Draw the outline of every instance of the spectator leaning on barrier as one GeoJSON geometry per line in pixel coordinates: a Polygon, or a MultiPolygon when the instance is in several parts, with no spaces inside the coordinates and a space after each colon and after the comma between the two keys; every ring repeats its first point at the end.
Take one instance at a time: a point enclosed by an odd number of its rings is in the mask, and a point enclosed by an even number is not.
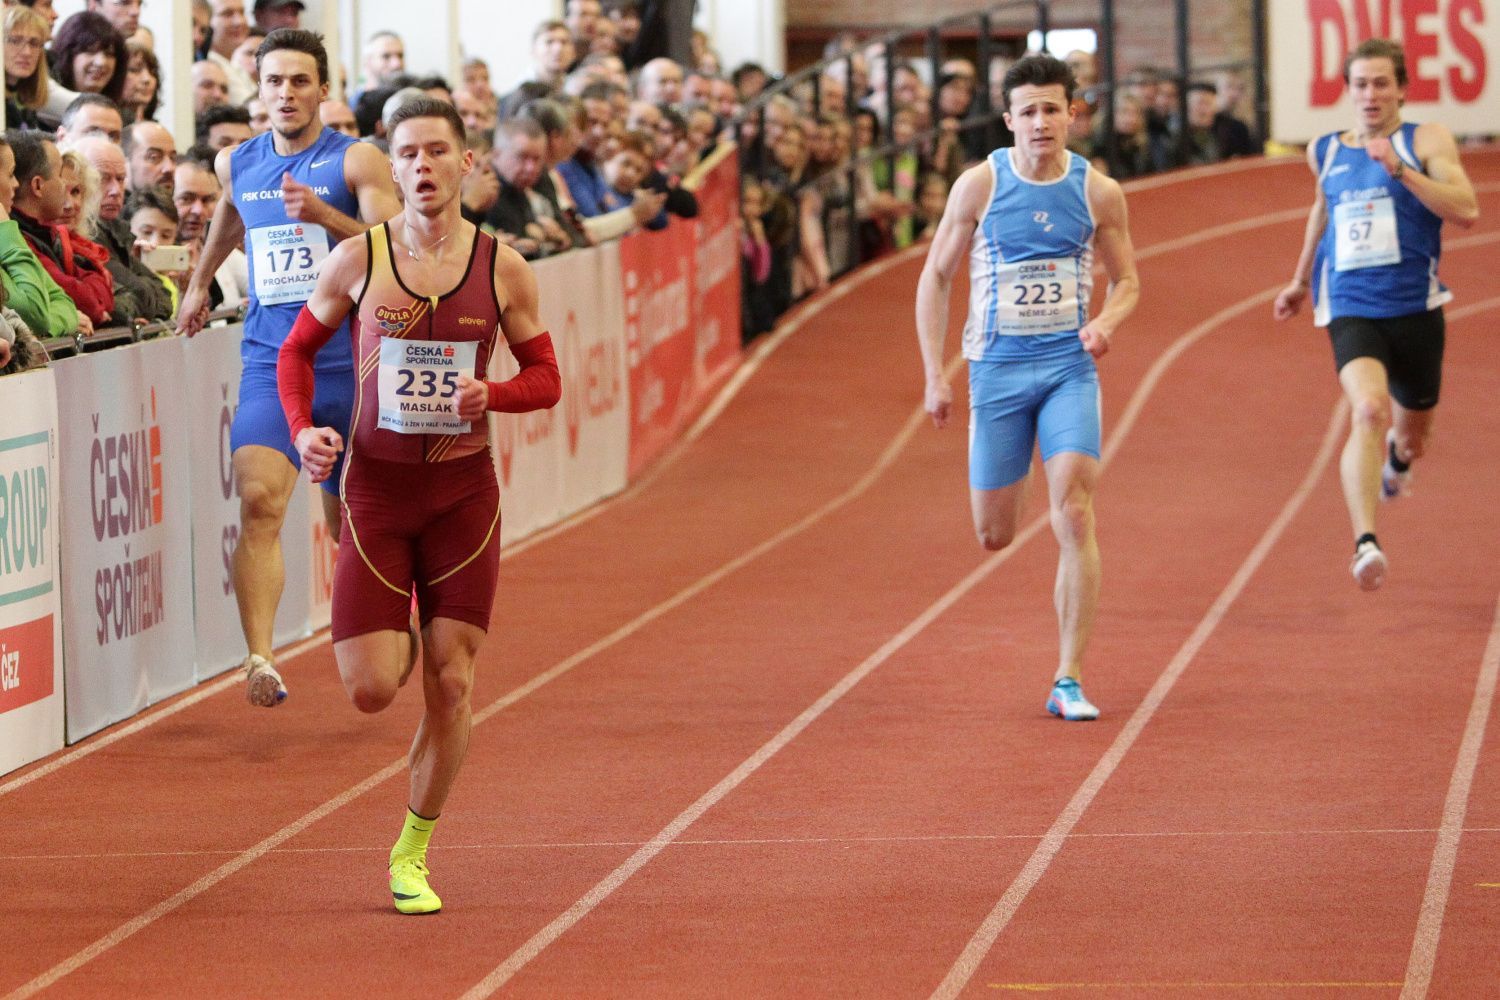
{"type": "Polygon", "coordinates": [[[1224,71],[1218,74],[1216,84],[1216,113],[1213,120],[1213,127],[1221,156],[1226,159],[1234,157],[1259,155],[1262,151],[1259,143],[1255,141],[1250,127],[1236,116],[1236,111],[1246,92],[1246,85],[1242,75],[1234,71],[1224,71]]]}
{"type": "Polygon", "coordinates": [[[71,144],[81,154],[100,174],[100,202],[97,241],[109,251],[110,257],[107,265],[116,287],[129,290],[136,302],[139,318],[149,321],[166,320],[173,315],[173,304],[170,295],[153,272],[139,261],[132,252],[134,240],[121,216],[126,193],[127,167],[125,157],[119,147],[99,137],[86,137],[71,144]]]}
{"type": "Polygon", "coordinates": [[[496,127],[493,163],[500,184],[496,200],[487,215],[486,222],[498,239],[510,246],[528,260],[569,249],[572,241],[553,218],[536,215],[529,194],[545,170],[546,140],[543,129],[529,118],[516,118],[501,123],[496,127]]]}
{"type": "MultiPolygon", "coordinates": [[[[134,240],[133,252],[141,258],[160,247],[176,244],[179,217],[170,193],[162,187],[149,187],[132,192],[123,211],[134,240]]],[[[192,271],[159,272],[152,270],[171,296],[175,313],[183,289],[192,271]]]]}
{"type": "MultiPolygon", "coordinates": [[[[564,182],[556,172],[557,165],[571,158],[578,147],[580,132],[577,121],[580,110],[574,105],[563,100],[541,99],[529,103],[521,109],[520,116],[534,120],[542,129],[546,138],[546,168],[531,192],[534,211],[554,219],[568,235],[573,246],[580,247],[592,244],[600,238],[589,231],[586,222],[578,213],[564,182]]],[[[624,232],[635,224],[632,217],[624,232]]]]}
{"type": "Polygon", "coordinates": [[[1187,87],[1187,116],[1185,124],[1174,118],[1174,131],[1170,166],[1177,167],[1212,164],[1222,160],[1214,127],[1216,111],[1216,95],[1214,86],[1206,82],[1194,82],[1187,87]]]}
{"type": "Polygon", "coordinates": [[[109,324],[114,306],[113,288],[108,271],[94,261],[74,254],[59,233],[65,206],[67,189],[58,148],[51,139],[38,132],[13,130],[7,133],[7,139],[15,158],[14,174],[17,185],[11,212],[23,235],[46,271],[96,327],[109,324]]]}
{"type": "MultiPolygon", "coordinates": [[[[190,263],[195,267],[205,241],[209,225],[221,193],[221,187],[214,169],[212,155],[202,158],[186,156],[179,161],[174,176],[173,202],[178,215],[178,239],[190,248],[190,263]]],[[[248,300],[248,263],[241,248],[235,246],[215,274],[209,289],[210,310],[239,305],[248,300]]]]}
{"type": "Polygon", "coordinates": [[[8,128],[46,129],[38,114],[47,104],[49,76],[44,45],[49,33],[46,19],[30,7],[7,6],[4,13],[5,114],[8,128]]]}
{"type": "MultiPolygon", "coordinates": [[[[77,151],[69,149],[61,153],[65,198],[63,212],[58,221],[58,236],[66,252],[74,256],[87,258],[100,270],[108,273],[109,251],[92,238],[97,232],[100,195],[98,172],[77,151]]],[[[111,326],[122,326],[131,324],[141,311],[129,289],[115,285],[110,277],[114,301],[109,320],[111,326]]]]}
{"type": "Polygon", "coordinates": [[[4,287],[5,304],[19,314],[27,327],[38,337],[57,337],[79,332],[87,335],[93,332],[92,323],[48,274],[23,236],[17,223],[11,216],[14,196],[18,187],[14,172],[15,160],[14,152],[4,137],[0,135],[0,282],[4,287]]]}

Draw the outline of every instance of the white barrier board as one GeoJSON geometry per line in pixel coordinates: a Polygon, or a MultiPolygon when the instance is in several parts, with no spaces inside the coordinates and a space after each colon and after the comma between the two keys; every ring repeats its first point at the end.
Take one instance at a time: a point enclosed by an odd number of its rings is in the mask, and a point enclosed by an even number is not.
{"type": "Polygon", "coordinates": [[[50,369],[4,377],[5,424],[0,433],[0,775],[62,748],[64,741],[63,661],[59,599],[59,490],[55,428],[57,421],[55,379],[50,369]]]}

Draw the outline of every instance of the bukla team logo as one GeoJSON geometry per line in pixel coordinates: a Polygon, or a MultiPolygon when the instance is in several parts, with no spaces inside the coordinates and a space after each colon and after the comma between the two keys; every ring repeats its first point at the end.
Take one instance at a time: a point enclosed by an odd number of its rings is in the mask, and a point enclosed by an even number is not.
{"type": "Polygon", "coordinates": [[[376,306],[375,317],[381,329],[391,336],[398,336],[414,323],[426,309],[426,303],[415,303],[409,306],[398,308],[382,305],[376,306]]]}

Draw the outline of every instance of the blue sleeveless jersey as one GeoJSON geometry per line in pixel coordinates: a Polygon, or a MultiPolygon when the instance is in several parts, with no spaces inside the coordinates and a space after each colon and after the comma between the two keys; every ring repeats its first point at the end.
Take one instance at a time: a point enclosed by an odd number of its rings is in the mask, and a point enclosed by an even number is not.
{"type": "Polygon", "coordinates": [[[1070,152],[1067,172],[1055,181],[1035,182],[1020,177],[1014,168],[1012,147],[992,151],[989,160],[995,181],[990,202],[975,232],[970,251],[970,308],[963,334],[963,354],[969,361],[998,361],[1053,356],[1084,351],[1077,332],[1087,323],[1092,285],[1092,240],[1096,226],[1086,196],[1088,161],[1070,152]]]}
{"type": "MultiPolygon", "coordinates": [[[[1331,319],[1344,316],[1389,318],[1426,312],[1451,300],[1451,293],[1438,279],[1442,220],[1361,148],[1349,147],[1340,141],[1338,132],[1318,138],[1314,149],[1320,165],[1319,182],[1328,211],[1328,223],[1317,248],[1312,285],[1315,324],[1325,327],[1331,319]]],[[[1390,138],[1393,148],[1407,170],[1422,171],[1413,150],[1416,124],[1404,123],[1390,138]]]]}
{"type": "MultiPolygon", "coordinates": [[[[344,176],[344,153],[356,140],[325,127],[311,148],[292,156],[279,155],[273,145],[273,131],[261,134],[236,147],[230,155],[231,194],[245,227],[245,245],[251,294],[242,347],[244,364],[276,364],[277,353],[303,305],[310,297],[321,263],[336,243],[322,227],[288,219],[282,204],[282,180],[284,172],[312,188],[324,202],[352,218],[359,217],[359,205],[344,176]]],[[[352,371],[352,344],[347,322],[317,355],[317,371],[352,371]]]]}

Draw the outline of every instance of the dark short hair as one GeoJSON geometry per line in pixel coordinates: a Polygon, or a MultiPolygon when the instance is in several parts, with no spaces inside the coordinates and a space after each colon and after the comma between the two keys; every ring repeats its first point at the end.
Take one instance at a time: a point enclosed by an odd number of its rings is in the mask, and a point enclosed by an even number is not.
{"type": "Polygon", "coordinates": [[[216,173],[215,164],[218,151],[202,142],[198,142],[179,154],[176,162],[178,166],[190,165],[198,169],[212,173],[216,173]]]}
{"type": "Polygon", "coordinates": [[[36,130],[10,129],[4,135],[7,143],[13,151],[15,161],[14,178],[22,188],[34,177],[48,178],[52,176],[46,150],[46,144],[55,144],[55,140],[47,133],[36,130]]]}
{"type": "Polygon", "coordinates": [[[1213,84],[1207,81],[1195,81],[1188,84],[1184,91],[1189,94],[1196,92],[1205,92],[1211,95],[1217,95],[1217,87],[1213,84]]]}
{"type": "Polygon", "coordinates": [[[1370,38],[1362,42],[1350,51],[1344,62],[1343,79],[1348,85],[1352,63],[1357,60],[1382,58],[1389,59],[1393,64],[1398,86],[1405,87],[1409,81],[1403,48],[1398,42],[1382,38],[1370,38]]]}
{"type": "Polygon", "coordinates": [[[415,78],[410,85],[422,90],[439,89],[447,91],[451,94],[453,89],[444,77],[437,74],[415,78]]]}
{"type": "Polygon", "coordinates": [[[179,214],[172,198],[165,188],[157,185],[152,185],[137,189],[129,194],[126,200],[122,214],[127,219],[131,218],[139,211],[146,209],[155,209],[176,223],[180,222],[179,214]]]}
{"type": "Polygon", "coordinates": [[[54,37],[51,47],[54,78],[65,87],[75,91],[79,89],[73,74],[73,58],[80,54],[104,51],[115,57],[114,73],[101,92],[117,102],[122,95],[128,69],[128,56],[124,36],[101,14],[83,10],[64,21],[54,37]]]}
{"type": "Polygon", "coordinates": [[[517,116],[536,122],[546,134],[552,135],[566,130],[570,123],[570,115],[565,105],[550,98],[540,98],[528,102],[519,109],[517,116]]]}
{"type": "Polygon", "coordinates": [[[258,48],[255,57],[257,70],[259,74],[264,57],[273,51],[286,50],[300,52],[312,56],[316,63],[319,84],[328,83],[330,78],[328,56],[321,34],[301,29],[279,28],[270,32],[258,48]]]}
{"type": "Polygon", "coordinates": [[[208,107],[196,117],[195,134],[200,140],[206,138],[213,127],[220,124],[231,123],[248,126],[252,123],[250,113],[245,107],[221,104],[208,107]]]}
{"type": "Polygon", "coordinates": [[[386,121],[386,135],[392,138],[398,126],[407,121],[418,118],[439,118],[449,123],[459,143],[459,148],[466,148],[467,134],[461,117],[452,103],[425,96],[415,97],[400,106],[386,121]]]}
{"type": "Polygon", "coordinates": [[[120,110],[115,101],[101,94],[91,93],[84,93],[79,95],[70,102],[63,113],[61,120],[61,126],[70,129],[83,108],[87,106],[98,106],[113,110],[118,114],[120,110]]]}
{"type": "Polygon", "coordinates": [[[1002,82],[1003,97],[1006,110],[1010,108],[1010,95],[1014,88],[1027,85],[1038,86],[1063,85],[1066,102],[1071,104],[1076,90],[1076,78],[1067,63],[1048,54],[1040,53],[1027,56],[1017,61],[1006,73],[1002,82]]]}
{"type": "Polygon", "coordinates": [[[763,66],[754,62],[745,62],[736,67],[729,76],[731,81],[737,88],[747,76],[757,73],[769,79],[770,75],[763,66]]]}
{"type": "Polygon", "coordinates": [[[353,108],[361,137],[375,135],[377,125],[381,119],[385,102],[401,88],[391,86],[369,88],[361,93],[353,108]]]}

